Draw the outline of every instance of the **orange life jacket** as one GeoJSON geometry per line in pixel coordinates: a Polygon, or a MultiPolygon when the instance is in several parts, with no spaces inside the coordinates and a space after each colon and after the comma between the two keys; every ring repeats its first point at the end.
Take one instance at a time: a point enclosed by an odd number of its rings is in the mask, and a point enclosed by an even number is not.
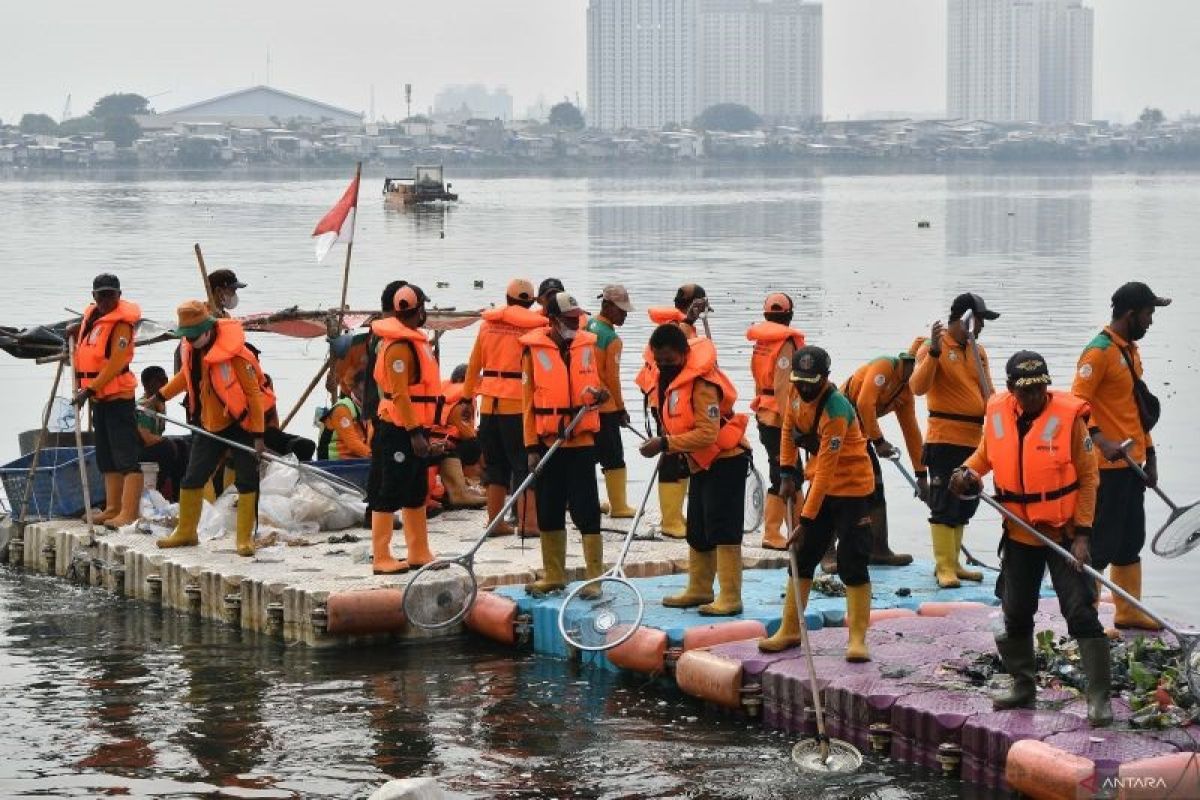
{"type": "Polygon", "coordinates": [[[988,401],[984,431],[998,499],[1008,509],[1030,523],[1060,528],[1073,521],[1078,497],[1078,478],[1072,457],[1072,435],[1077,418],[1090,412],[1088,404],[1068,392],[1050,391],[1048,405],[1022,438],[1018,435],[1017,420],[1021,412],[1014,396],[1008,392],[997,393],[988,401]]]}
{"type": "MultiPolygon", "coordinates": [[[[233,360],[238,357],[248,362],[253,371],[261,393],[264,413],[276,403],[275,394],[263,371],[256,355],[246,344],[244,330],[240,322],[232,319],[218,319],[215,326],[214,340],[202,357],[202,368],[207,369],[210,385],[232,419],[239,424],[245,421],[249,413],[248,399],[234,371],[233,360]]],[[[199,386],[193,385],[192,360],[193,344],[185,338],[181,342],[181,361],[186,382],[189,416],[194,416],[198,409],[199,386]]]]}
{"type": "Polygon", "coordinates": [[[515,305],[482,311],[482,321],[478,336],[481,349],[481,367],[477,393],[488,397],[519,400],[523,397],[521,362],[523,348],[519,341],[520,337],[531,331],[547,325],[547,318],[536,311],[515,305]]]}
{"type": "Polygon", "coordinates": [[[755,343],[751,361],[751,372],[755,383],[756,395],[750,406],[752,411],[765,411],[778,413],[779,405],[775,395],[775,373],[777,369],[790,368],[790,360],[786,359],[780,360],[780,354],[783,348],[790,340],[797,350],[805,345],[805,337],[803,333],[786,325],[769,321],[763,321],[751,326],[747,331],[746,338],[755,343]]]}
{"type": "Polygon", "coordinates": [[[460,435],[458,424],[458,407],[463,398],[463,383],[443,383],[443,390],[435,409],[434,419],[431,429],[438,438],[445,439],[452,443],[458,442],[460,435]]]}
{"type": "Polygon", "coordinates": [[[651,307],[647,309],[647,313],[650,320],[657,325],[676,323],[683,323],[686,319],[686,314],[672,306],[670,307],[651,307]]]}
{"type": "MultiPolygon", "coordinates": [[[[569,350],[569,367],[560,354],[559,347],[549,336],[547,330],[538,330],[522,336],[520,342],[529,350],[533,366],[533,410],[538,437],[558,437],[583,406],[589,403],[592,399],[585,390],[601,388],[602,384],[599,374],[599,356],[595,345],[597,336],[581,330],[572,341],[569,350]]],[[[597,432],[600,428],[599,410],[593,409],[585,414],[573,431],[573,435],[597,432]]]]}
{"type": "Polygon", "coordinates": [[[371,331],[381,340],[377,353],[373,375],[376,384],[379,388],[380,398],[376,414],[378,418],[403,427],[392,401],[392,395],[383,389],[391,384],[387,379],[388,365],[386,355],[387,349],[395,343],[403,341],[410,344],[417,358],[417,373],[408,384],[409,399],[419,425],[428,429],[433,425],[442,389],[439,364],[433,354],[426,334],[420,330],[407,327],[399,319],[389,317],[372,322],[371,331]]]}
{"type": "MultiPolygon", "coordinates": [[[[696,380],[701,379],[717,386],[721,396],[719,407],[720,428],[717,441],[706,449],[688,454],[703,470],[709,468],[721,452],[733,448],[740,442],[748,424],[748,415],[734,413],[733,408],[738,393],[732,382],[717,366],[715,349],[707,339],[696,339],[689,343],[689,353],[684,368],[664,392],[664,408],[658,409],[667,435],[680,435],[694,429],[695,423],[692,394],[696,380]]],[[[658,392],[656,385],[654,393],[656,404],[658,392]]],[[[657,385],[658,372],[656,367],[655,380],[657,385]]]]}
{"type": "MultiPolygon", "coordinates": [[[[81,389],[88,388],[104,368],[111,355],[111,337],[113,330],[118,323],[126,323],[135,328],[142,316],[138,305],[122,299],[114,310],[93,321],[93,317],[98,313],[96,305],[92,304],[85,309],[76,343],[74,370],[81,389]]],[[[127,365],[122,371],[97,392],[95,397],[99,400],[136,391],[137,381],[127,365]]],[[[132,357],[134,345],[131,337],[128,346],[132,357]]]]}

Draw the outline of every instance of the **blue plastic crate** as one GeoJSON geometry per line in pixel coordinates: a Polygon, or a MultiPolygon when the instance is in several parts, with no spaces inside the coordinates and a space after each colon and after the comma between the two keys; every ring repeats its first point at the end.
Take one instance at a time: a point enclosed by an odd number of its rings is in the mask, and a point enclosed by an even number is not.
{"type": "Polygon", "coordinates": [[[370,469],[371,459],[342,459],[340,460],[319,460],[311,462],[310,466],[316,467],[333,475],[354,484],[365,492],[370,469]]]}
{"type": "MultiPolygon", "coordinates": [[[[46,448],[41,451],[33,478],[27,513],[22,518],[20,509],[34,454],[28,454],[0,468],[0,477],[14,520],[21,522],[80,516],[84,513],[85,503],[76,448],[46,448]]],[[[91,495],[97,498],[103,491],[103,482],[95,460],[94,448],[88,447],[83,450],[91,495]]]]}

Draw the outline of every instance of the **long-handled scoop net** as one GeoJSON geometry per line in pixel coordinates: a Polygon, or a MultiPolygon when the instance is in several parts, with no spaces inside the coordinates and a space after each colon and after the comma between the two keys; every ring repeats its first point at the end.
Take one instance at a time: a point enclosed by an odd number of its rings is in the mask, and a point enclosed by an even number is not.
{"type": "Polygon", "coordinates": [[[984,491],[977,496],[984,502],[992,507],[1008,520],[1017,525],[1073,564],[1077,564],[1088,576],[1101,583],[1132,606],[1155,621],[1176,638],[1183,653],[1183,665],[1188,684],[1193,696],[1200,697],[1200,631],[1183,632],[1170,624],[1123,589],[1087,564],[1080,564],[1069,551],[1049,538],[1005,507],[984,491]]]}
{"type": "MultiPolygon", "coordinates": [[[[762,475],[751,462],[748,469],[745,491],[743,521],[743,534],[749,534],[757,530],[763,522],[765,510],[766,484],[762,475]]],[[[629,424],[623,424],[622,427],[634,434],[641,441],[646,441],[648,437],[629,424]]],[[[655,535],[637,537],[641,540],[656,540],[662,538],[655,535]]]]}
{"type": "Polygon", "coordinates": [[[298,471],[305,478],[312,479],[304,481],[306,485],[335,500],[339,500],[341,494],[347,494],[359,499],[365,499],[365,493],[357,485],[318,468],[306,464],[290,461],[268,452],[260,454],[252,447],[217,435],[200,427],[180,421],[148,408],[143,408],[145,412],[164,421],[206,437],[232,448],[260,456],[263,460],[283,465],[298,471]]]}
{"type": "Polygon", "coordinates": [[[449,627],[461,621],[473,606],[478,594],[478,584],[474,571],[475,555],[508,514],[519,497],[523,496],[590,408],[586,406],[580,409],[542,457],[538,464],[509,496],[500,510],[490,521],[478,539],[468,551],[456,557],[436,560],[420,568],[405,587],[403,595],[403,608],[407,619],[420,629],[433,630],[449,627]]]}
{"type": "MultiPolygon", "coordinates": [[[[913,489],[918,497],[920,493],[920,488],[915,478],[904,466],[901,462],[899,453],[894,450],[892,454],[885,459],[894,464],[913,489]]],[[[999,572],[998,568],[981,561],[975,557],[966,547],[960,545],[960,548],[966,559],[969,565],[981,567],[990,571],[999,572]]]]}
{"type": "MultiPolygon", "coordinates": [[[[862,753],[851,744],[839,739],[831,739],[826,732],[824,710],[805,619],[805,611],[802,600],[796,547],[789,547],[790,577],[798,619],[802,647],[808,672],[816,722],[817,732],[815,739],[804,739],[794,745],[791,755],[796,765],[804,771],[820,773],[846,773],[856,771],[863,763],[862,753]]],[[[789,499],[786,512],[788,532],[792,534],[794,515],[794,503],[789,499]]]]}
{"type": "MultiPolygon", "coordinates": [[[[1200,500],[1180,507],[1155,484],[1152,489],[1170,509],[1170,514],[1153,538],[1151,548],[1154,553],[1164,558],[1176,558],[1189,552],[1200,543],[1200,500]]],[[[1132,438],[1120,444],[1122,457],[1145,484],[1149,485],[1150,481],[1144,469],[1130,455],[1127,448],[1132,444],[1132,438]]]]}
{"type": "Polygon", "coordinates": [[[558,618],[559,631],[568,644],[582,651],[605,651],[617,646],[631,637],[640,626],[645,608],[644,601],[639,591],[626,577],[623,566],[643,516],[665,454],[659,458],[618,556],[612,568],[601,576],[584,582],[571,591],[560,606],[558,618]]]}

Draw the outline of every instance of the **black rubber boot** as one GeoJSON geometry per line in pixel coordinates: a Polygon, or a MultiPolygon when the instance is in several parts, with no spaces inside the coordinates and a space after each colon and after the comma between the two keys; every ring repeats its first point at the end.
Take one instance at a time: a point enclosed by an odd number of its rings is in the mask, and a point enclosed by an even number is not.
{"type": "Polygon", "coordinates": [[[1111,663],[1109,643],[1106,637],[1097,638],[1077,639],[1080,653],[1082,667],[1087,679],[1086,692],[1089,724],[1093,727],[1108,727],[1114,719],[1111,703],[1111,663]]]}
{"type": "Polygon", "coordinates": [[[1011,639],[1006,633],[996,637],[996,644],[1006,671],[1012,677],[1013,683],[1009,693],[993,697],[993,707],[997,710],[1003,710],[1019,708],[1034,708],[1036,704],[1036,659],[1032,634],[1011,639]]]}

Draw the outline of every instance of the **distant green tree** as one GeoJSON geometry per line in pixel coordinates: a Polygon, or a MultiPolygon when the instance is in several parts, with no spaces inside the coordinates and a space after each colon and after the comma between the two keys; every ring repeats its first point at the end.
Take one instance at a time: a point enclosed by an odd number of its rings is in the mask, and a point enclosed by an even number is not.
{"type": "Polygon", "coordinates": [[[120,147],[130,147],[141,135],[142,130],[132,116],[124,115],[114,115],[103,119],[103,133],[106,139],[113,141],[120,147]]]}
{"type": "Polygon", "coordinates": [[[115,93],[103,97],[96,101],[90,113],[91,116],[101,119],[116,116],[130,116],[149,113],[148,99],[142,95],[130,93],[115,93]]]}
{"type": "Polygon", "coordinates": [[[1145,107],[1139,116],[1139,121],[1143,127],[1152,128],[1156,127],[1165,121],[1165,117],[1161,109],[1157,108],[1145,107]]]}
{"type": "Polygon", "coordinates": [[[58,124],[48,115],[40,113],[27,113],[22,116],[19,125],[19,129],[22,133],[31,135],[48,134],[55,134],[58,130],[58,124]]]}
{"type": "Polygon", "coordinates": [[[732,103],[722,103],[707,107],[696,119],[696,126],[702,129],[732,132],[754,130],[760,129],[762,122],[761,117],[748,107],[744,105],[732,103]]]}
{"type": "Polygon", "coordinates": [[[71,118],[59,124],[57,133],[61,136],[67,136],[85,133],[94,133],[99,134],[103,132],[104,128],[104,123],[100,120],[87,114],[86,116],[71,118]]]}
{"type": "Polygon", "coordinates": [[[578,130],[585,127],[584,116],[577,106],[570,102],[565,100],[551,107],[549,115],[549,124],[560,129],[578,130]]]}
{"type": "Polygon", "coordinates": [[[177,151],[177,158],[180,166],[194,168],[211,166],[217,163],[219,159],[219,152],[217,142],[208,139],[194,138],[186,138],[180,144],[177,151]]]}

